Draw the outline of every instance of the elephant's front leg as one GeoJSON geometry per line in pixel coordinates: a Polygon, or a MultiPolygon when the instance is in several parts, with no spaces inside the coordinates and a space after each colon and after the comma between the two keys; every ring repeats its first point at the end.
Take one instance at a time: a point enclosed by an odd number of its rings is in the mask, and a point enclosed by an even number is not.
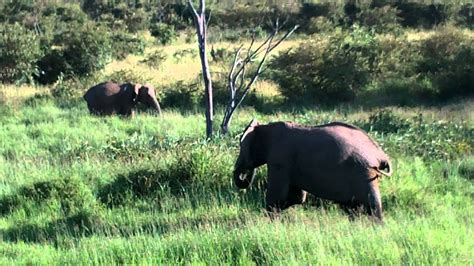
{"type": "Polygon", "coordinates": [[[279,212],[287,207],[287,203],[289,188],[289,168],[283,165],[279,164],[268,164],[268,180],[266,196],[266,210],[271,214],[275,214],[279,212]]]}

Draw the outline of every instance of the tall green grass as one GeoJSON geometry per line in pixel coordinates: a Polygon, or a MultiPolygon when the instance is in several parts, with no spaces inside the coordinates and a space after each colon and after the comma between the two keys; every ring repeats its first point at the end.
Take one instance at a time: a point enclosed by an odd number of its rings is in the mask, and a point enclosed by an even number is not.
{"type": "Polygon", "coordinates": [[[0,264],[108,264],[113,263],[160,264],[329,264],[468,264],[474,260],[473,220],[474,214],[472,173],[473,121],[438,121],[431,111],[367,111],[356,108],[342,107],[329,110],[296,110],[263,115],[252,109],[241,110],[233,122],[231,135],[208,141],[204,139],[204,118],[201,114],[166,111],[162,117],[141,113],[131,119],[116,117],[101,118],[89,116],[84,103],[80,101],[67,107],[45,98],[39,105],[1,106],[0,127],[0,234],[3,240],[0,244],[0,264]],[[292,120],[309,126],[335,120],[348,121],[366,129],[393,158],[395,175],[382,180],[381,188],[386,220],[383,226],[374,225],[363,215],[351,222],[338,206],[310,197],[308,204],[289,209],[276,221],[269,220],[264,211],[265,168],[259,170],[256,183],[249,191],[238,191],[232,184],[231,172],[238,150],[238,134],[253,116],[261,121],[292,120]]]}

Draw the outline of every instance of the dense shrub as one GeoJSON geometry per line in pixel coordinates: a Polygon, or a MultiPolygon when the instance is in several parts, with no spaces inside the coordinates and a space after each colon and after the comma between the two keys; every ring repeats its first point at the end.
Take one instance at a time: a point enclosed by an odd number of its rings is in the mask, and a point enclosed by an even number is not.
{"type": "Polygon", "coordinates": [[[175,30],[174,26],[165,24],[163,23],[156,23],[151,25],[150,31],[152,36],[156,37],[157,41],[163,45],[169,44],[176,40],[178,36],[175,30]]]}
{"type": "Polygon", "coordinates": [[[117,57],[124,56],[129,52],[138,52],[144,49],[140,40],[124,38],[123,36],[116,37],[116,41],[112,43],[109,33],[103,28],[98,26],[92,22],[82,24],[70,23],[69,27],[74,28],[74,31],[68,30],[60,31],[54,37],[55,48],[48,47],[47,51],[44,57],[39,60],[37,64],[40,70],[37,80],[41,83],[46,84],[51,83],[56,81],[62,73],[66,76],[74,75],[81,76],[89,75],[98,70],[102,69],[110,60],[115,52],[117,57]]]}
{"type": "Polygon", "coordinates": [[[412,2],[399,2],[395,4],[395,5],[400,12],[399,15],[402,19],[401,21],[402,25],[412,27],[420,27],[429,28],[437,25],[444,22],[447,17],[445,11],[444,13],[445,6],[440,4],[428,4],[412,2]]]}
{"type": "Polygon", "coordinates": [[[143,54],[146,46],[146,42],[141,36],[133,35],[123,31],[115,31],[111,36],[111,42],[113,50],[114,57],[118,59],[122,59],[126,58],[126,56],[130,54],[141,55],[143,54]]]}
{"type": "Polygon", "coordinates": [[[141,61],[141,62],[146,64],[151,67],[156,69],[160,67],[161,66],[163,62],[165,62],[167,58],[167,54],[162,51],[164,50],[157,50],[147,55],[144,60],[141,61]]]}
{"type": "Polygon", "coordinates": [[[119,83],[124,83],[128,82],[133,83],[139,83],[144,84],[150,82],[149,78],[142,74],[142,72],[131,70],[126,69],[123,69],[116,71],[109,75],[105,77],[105,80],[108,80],[119,83]]]}
{"type": "Polygon", "coordinates": [[[362,9],[357,15],[357,20],[360,21],[361,25],[373,28],[376,32],[381,33],[391,32],[398,31],[400,26],[399,22],[400,20],[399,16],[399,12],[396,8],[389,5],[386,5],[381,7],[369,8],[362,9]]]}
{"type": "Polygon", "coordinates": [[[110,61],[113,52],[109,35],[106,29],[97,26],[97,25],[88,23],[82,26],[80,25],[75,25],[77,28],[73,31],[69,31],[61,36],[61,40],[64,45],[63,56],[68,65],[68,71],[80,75],[86,75],[101,69],[110,61]]]}
{"type": "Polygon", "coordinates": [[[33,17],[29,15],[37,10],[37,6],[33,2],[23,1],[9,1],[9,3],[0,4],[0,22],[4,22],[13,24],[15,23],[19,23],[24,25],[33,20],[33,17]]]}
{"type": "Polygon", "coordinates": [[[39,38],[33,33],[17,23],[13,24],[0,24],[0,81],[4,83],[13,82],[22,83],[27,82],[31,82],[33,75],[38,74],[38,69],[35,62],[40,59],[42,55],[39,43],[39,38]]]}
{"type": "Polygon", "coordinates": [[[66,101],[70,100],[74,98],[80,97],[85,88],[81,81],[76,77],[66,79],[62,73],[58,78],[58,80],[51,89],[51,95],[55,98],[57,98],[66,101]]]}
{"type": "Polygon", "coordinates": [[[36,63],[39,68],[39,74],[35,77],[38,82],[42,84],[50,84],[54,82],[59,78],[62,73],[65,73],[68,67],[67,63],[64,59],[63,54],[61,50],[54,49],[50,51],[36,63]]]}
{"type": "Polygon", "coordinates": [[[377,51],[376,66],[373,70],[375,75],[380,79],[393,78],[401,78],[413,76],[417,74],[416,66],[420,59],[419,48],[416,43],[410,42],[405,38],[407,37],[390,35],[377,36],[377,51]]]}
{"type": "Polygon", "coordinates": [[[81,24],[85,23],[90,19],[86,16],[88,15],[82,11],[79,5],[71,4],[67,4],[63,5],[49,5],[44,11],[44,15],[47,16],[56,15],[58,21],[64,22],[67,23],[77,23],[81,24]]]}
{"type": "Polygon", "coordinates": [[[303,3],[300,9],[299,14],[304,17],[308,19],[309,19],[317,17],[327,17],[330,15],[331,7],[329,3],[303,3]]]}
{"type": "Polygon", "coordinates": [[[195,108],[203,97],[203,90],[195,83],[187,83],[183,81],[179,81],[169,87],[164,89],[162,98],[161,102],[163,106],[174,108],[178,108],[187,110],[195,108]]]}
{"type": "Polygon", "coordinates": [[[474,29],[474,4],[471,4],[467,3],[461,7],[455,19],[460,25],[464,25],[471,29],[471,30],[474,29]]]}
{"type": "Polygon", "coordinates": [[[192,26],[193,20],[192,13],[187,4],[174,3],[174,4],[159,5],[155,7],[150,7],[150,9],[154,11],[150,14],[152,15],[151,22],[152,24],[161,23],[173,26],[176,30],[184,30],[192,26]]]}
{"type": "Polygon", "coordinates": [[[418,71],[424,74],[427,78],[431,80],[435,89],[435,94],[443,98],[458,95],[474,93],[474,71],[473,67],[474,57],[474,39],[459,30],[452,27],[446,27],[438,31],[432,36],[421,43],[420,47],[422,57],[418,64],[418,71]]]}
{"type": "Polygon", "coordinates": [[[146,30],[149,26],[149,15],[145,10],[140,8],[138,9],[132,9],[126,8],[127,12],[125,13],[124,20],[126,26],[128,31],[134,33],[139,31],[146,30]]]}
{"type": "Polygon", "coordinates": [[[347,101],[352,100],[365,84],[369,83],[371,73],[376,69],[377,47],[377,41],[372,33],[362,28],[358,28],[349,33],[340,31],[328,37],[327,42],[319,41],[304,44],[292,51],[280,55],[271,61],[272,77],[280,86],[282,94],[291,100],[307,100],[324,102],[347,101]]]}
{"type": "Polygon", "coordinates": [[[471,94],[474,90],[474,72],[472,68],[474,59],[474,39],[460,30],[452,27],[441,28],[427,38],[420,41],[409,41],[405,36],[389,35],[375,35],[374,30],[361,27],[355,27],[349,32],[342,31],[331,34],[326,40],[315,38],[313,42],[306,43],[288,53],[284,53],[272,60],[270,77],[279,84],[282,94],[290,100],[318,101],[326,103],[352,100],[359,94],[367,92],[378,94],[386,93],[392,100],[390,102],[395,103],[394,99],[400,100],[399,104],[411,104],[414,100],[421,99],[427,100],[444,99],[455,96],[471,94]]]}
{"type": "Polygon", "coordinates": [[[320,17],[315,17],[310,19],[307,26],[306,32],[310,34],[318,33],[323,32],[329,32],[333,30],[335,26],[329,19],[323,16],[318,16],[320,17]]]}
{"type": "Polygon", "coordinates": [[[402,130],[407,130],[410,126],[410,122],[406,119],[404,119],[394,114],[393,110],[387,109],[383,109],[370,115],[367,123],[363,125],[364,128],[371,131],[373,130],[384,133],[396,133],[402,130]]]}

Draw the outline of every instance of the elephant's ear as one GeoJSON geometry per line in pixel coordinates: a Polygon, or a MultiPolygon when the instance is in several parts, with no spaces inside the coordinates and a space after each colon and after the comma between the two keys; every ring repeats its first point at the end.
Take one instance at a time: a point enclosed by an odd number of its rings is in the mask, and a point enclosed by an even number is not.
{"type": "Polygon", "coordinates": [[[143,87],[147,88],[147,92],[150,96],[155,97],[156,97],[155,90],[155,89],[153,85],[147,83],[147,85],[146,83],[143,87]]]}
{"type": "Polygon", "coordinates": [[[254,128],[259,125],[259,124],[255,118],[253,118],[246,128],[241,136],[240,141],[241,144],[249,133],[253,132],[254,128]]]}
{"type": "Polygon", "coordinates": [[[240,151],[241,155],[244,160],[246,165],[253,165],[254,161],[253,163],[254,156],[252,153],[252,146],[254,142],[255,136],[255,129],[259,124],[254,118],[249,125],[247,127],[243,133],[240,139],[240,151]]]}

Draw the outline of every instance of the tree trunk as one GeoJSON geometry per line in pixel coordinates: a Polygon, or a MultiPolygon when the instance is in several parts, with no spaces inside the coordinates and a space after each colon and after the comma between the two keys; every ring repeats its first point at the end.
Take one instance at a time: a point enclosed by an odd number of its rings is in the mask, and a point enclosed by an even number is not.
{"type": "Polygon", "coordinates": [[[213,126],[213,100],[212,81],[208,62],[206,50],[207,38],[207,27],[205,15],[205,0],[200,0],[199,14],[190,1],[188,3],[192,10],[194,18],[198,40],[200,59],[201,59],[202,73],[203,78],[205,87],[205,95],[206,109],[205,113],[206,119],[206,134],[207,138],[212,138],[213,126]]]}

